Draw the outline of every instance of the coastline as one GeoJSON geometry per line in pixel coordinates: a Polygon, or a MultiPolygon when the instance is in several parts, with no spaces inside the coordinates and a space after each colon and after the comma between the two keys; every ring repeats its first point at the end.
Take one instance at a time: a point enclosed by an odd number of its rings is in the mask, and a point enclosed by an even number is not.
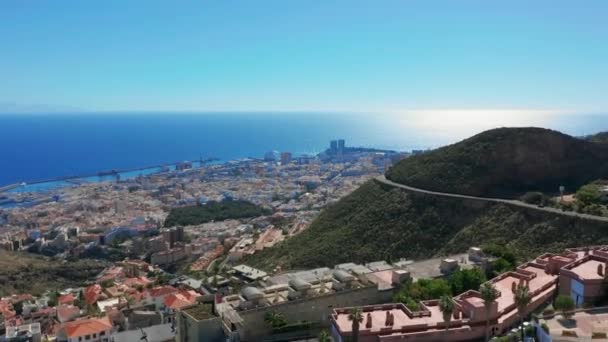
{"type": "MultiPolygon", "coordinates": [[[[13,193],[36,192],[45,190],[49,190],[65,186],[71,186],[83,183],[89,183],[100,182],[106,180],[114,179],[118,176],[122,179],[130,179],[135,178],[141,175],[149,175],[163,172],[163,168],[169,168],[165,171],[176,171],[176,166],[184,161],[165,163],[149,166],[120,169],[113,169],[109,171],[101,171],[92,174],[72,175],[18,183],[4,185],[0,187],[0,194],[7,193],[13,193]],[[75,180],[83,180],[80,182],[75,180]]],[[[202,160],[190,161],[192,168],[198,168],[206,165],[219,164],[227,162],[216,158],[209,158],[202,160]]]]}

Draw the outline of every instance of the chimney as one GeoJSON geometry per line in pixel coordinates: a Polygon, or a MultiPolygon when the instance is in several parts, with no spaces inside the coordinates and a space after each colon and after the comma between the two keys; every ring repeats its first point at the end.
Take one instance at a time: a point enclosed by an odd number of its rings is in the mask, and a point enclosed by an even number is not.
{"type": "Polygon", "coordinates": [[[372,327],[372,318],[370,313],[368,311],[366,318],[367,319],[366,324],[366,328],[371,329],[372,327]]]}
{"type": "Polygon", "coordinates": [[[598,264],[597,271],[598,275],[603,276],[604,276],[604,271],[603,266],[602,264],[598,264]]]}
{"type": "Polygon", "coordinates": [[[390,326],[390,311],[386,311],[385,326],[390,326]]]}
{"type": "Polygon", "coordinates": [[[516,291],[516,285],[515,281],[513,281],[511,287],[512,292],[515,293],[516,291]]]}

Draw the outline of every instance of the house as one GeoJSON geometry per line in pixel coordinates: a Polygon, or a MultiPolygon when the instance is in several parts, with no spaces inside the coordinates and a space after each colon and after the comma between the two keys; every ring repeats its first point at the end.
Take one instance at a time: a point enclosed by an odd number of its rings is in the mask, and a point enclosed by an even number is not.
{"type": "Polygon", "coordinates": [[[61,325],[57,333],[57,342],[81,342],[85,341],[96,342],[109,342],[113,327],[108,317],[102,318],[93,318],[83,319],[65,323],[61,325]]]}
{"type": "Polygon", "coordinates": [[[60,305],[74,305],[74,301],[76,300],[75,296],[70,293],[64,295],[62,295],[58,297],[57,302],[60,305]]]}
{"type": "Polygon", "coordinates": [[[26,341],[37,342],[41,342],[41,328],[40,323],[34,323],[30,324],[23,324],[25,325],[7,327],[5,335],[5,341],[10,342],[14,341],[17,342],[26,341]]]}
{"type": "Polygon", "coordinates": [[[190,306],[196,303],[198,298],[202,296],[198,293],[191,290],[182,290],[180,292],[166,296],[164,300],[164,304],[167,309],[175,310],[190,306]]]}
{"type": "Polygon", "coordinates": [[[179,292],[175,287],[166,285],[168,286],[162,286],[153,288],[146,292],[143,303],[145,305],[150,305],[154,304],[157,310],[161,308],[164,304],[164,300],[166,296],[179,292]]]}
{"type": "Polygon", "coordinates": [[[101,286],[98,284],[94,284],[89,286],[84,290],[84,296],[86,304],[91,305],[95,304],[100,298],[102,295],[103,290],[101,286]]]}
{"type": "Polygon", "coordinates": [[[80,316],[80,308],[77,307],[72,305],[61,305],[56,308],[57,314],[57,318],[61,324],[62,323],[63,323],[74,320],[80,316]]]}

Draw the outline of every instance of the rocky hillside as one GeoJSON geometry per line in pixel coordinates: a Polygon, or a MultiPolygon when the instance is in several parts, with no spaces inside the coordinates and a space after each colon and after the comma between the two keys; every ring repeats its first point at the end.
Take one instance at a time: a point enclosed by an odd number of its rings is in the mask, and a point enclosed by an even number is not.
{"type": "Polygon", "coordinates": [[[387,171],[387,178],[398,183],[431,190],[481,196],[515,197],[529,191],[557,192],[561,184],[573,191],[585,183],[608,176],[608,145],[569,136],[556,131],[539,128],[501,128],[484,132],[455,144],[437,149],[430,152],[403,160],[387,171]]]}
{"type": "Polygon", "coordinates": [[[323,211],[308,230],[272,248],[266,249],[244,261],[250,265],[268,269],[279,265],[286,269],[330,266],[345,262],[368,262],[382,259],[389,260],[404,257],[417,259],[466,251],[469,246],[491,243],[503,244],[518,250],[521,258],[528,258],[545,251],[558,251],[566,247],[594,244],[608,244],[608,225],[574,219],[529,209],[525,210],[501,204],[496,204],[410,193],[373,181],[369,181],[351,194],[323,211]]]}

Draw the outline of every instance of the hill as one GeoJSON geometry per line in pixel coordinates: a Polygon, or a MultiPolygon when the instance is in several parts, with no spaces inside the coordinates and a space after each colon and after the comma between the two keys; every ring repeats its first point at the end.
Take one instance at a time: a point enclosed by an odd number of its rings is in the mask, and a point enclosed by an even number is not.
{"type": "Polygon", "coordinates": [[[466,251],[469,246],[493,243],[505,245],[518,252],[520,258],[529,258],[546,251],[558,251],[567,247],[608,243],[608,225],[575,219],[528,209],[523,209],[503,204],[494,204],[458,199],[411,193],[370,180],[354,192],[324,210],[306,231],[275,246],[262,251],[245,260],[247,264],[269,270],[278,265],[286,269],[328,266],[350,261],[362,263],[383,259],[388,260],[404,257],[418,259],[466,251]]]}
{"type": "Polygon", "coordinates": [[[585,137],[586,140],[596,143],[601,143],[603,144],[608,143],[608,132],[601,132],[596,134],[585,137]]]}
{"type": "Polygon", "coordinates": [[[400,161],[387,172],[386,177],[395,182],[429,190],[490,197],[515,197],[529,191],[556,193],[562,184],[571,192],[584,184],[594,180],[608,176],[608,145],[572,137],[559,132],[540,128],[501,128],[483,132],[460,142],[400,161]]]}
{"type": "Polygon", "coordinates": [[[217,221],[229,219],[235,219],[260,216],[271,214],[270,210],[259,206],[247,201],[241,200],[225,200],[221,202],[211,201],[204,205],[200,205],[183,207],[173,208],[166,219],[164,225],[166,227],[193,225],[201,224],[213,221],[217,221]]]}
{"type": "Polygon", "coordinates": [[[0,251],[0,297],[13,294],[24,293],[40,294],[48,290],[80,286],[87,281],[94,277],[105,268],[105,264],[97,261],[87,260],[80,260],[72,262],[64,262],[55,260],[51,258],[39,256],[27,253],[18,253],[14,252],[0,251]]]}

